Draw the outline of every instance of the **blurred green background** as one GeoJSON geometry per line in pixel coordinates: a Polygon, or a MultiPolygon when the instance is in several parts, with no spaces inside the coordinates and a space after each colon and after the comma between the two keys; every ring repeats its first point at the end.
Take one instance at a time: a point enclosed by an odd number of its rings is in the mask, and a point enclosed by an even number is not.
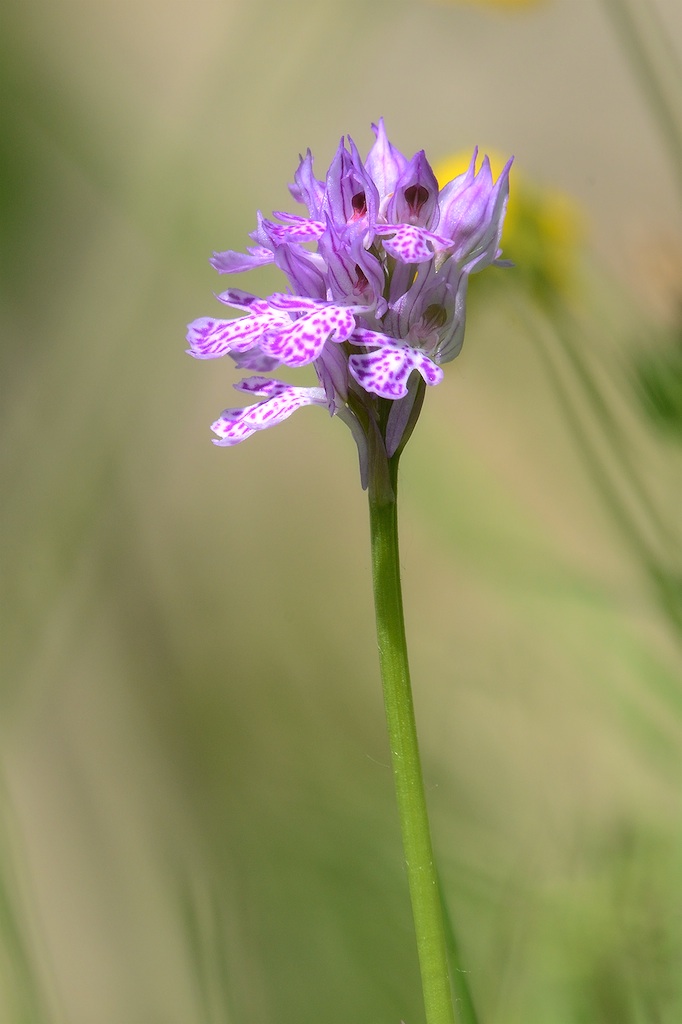
{"type": "MultiPolygon", "coordinates": [[[[185,322],[214,312],[219,280],[206,262],[214,249],[243,248],[259,209],[294,209],[285,186],[308,145],[323,171],[345,131],[367,152],[371,121],[384,115],[391,140],[409,155],[423,147],[435,163],[476,144],[516,158],[506,253],[518,264],[473,282],[466,347],[429,398],[402,465],[402,559],[415,692],[438,858],[481,1024],[632,1024],[682,1021],[682,570],[680,521],[682,413],[682,210],[675,140],[618,16],[628,5],[587,0],[498,5],[392,0],[323,3],[37,0],[3,7],[0,43],[2,294],[2,663],[0,885],[0,1021],[10,1024],[375,1024],[421,1020],[419,985],[385,736],[373,631],[366,512],[352,440],[340,423],[308,410],[231,451],[212,447],[208,425],[234,397],[231,363],[195,363],[182,351],[185,322]]],[[[682,16],[674,0],[638,3],[640,40],[682,118],[678,61],[682,16]]],[[[265,271],[246,287],[269,286],[265,271]]]]}

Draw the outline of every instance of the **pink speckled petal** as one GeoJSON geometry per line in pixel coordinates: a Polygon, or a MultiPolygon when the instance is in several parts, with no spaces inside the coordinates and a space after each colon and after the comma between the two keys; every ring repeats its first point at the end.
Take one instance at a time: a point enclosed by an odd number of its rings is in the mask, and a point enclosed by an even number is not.
{"type": "Polygon", "coordinates": [[[292,323],[287,321],[286,325],[276,327],[267,331],[260,344],[264,352],[277,358],[287,365],[294,367],[306,365],[318,358],[327,341],[340,342],[347,340],[355,329],[355,319],[349,308],[336,306],[326,306],[315,310],[292,323]]]}
{"type": "Polygon", "coordinates": [[[316,241],[324,231],[324,224],[321,222],[290,215],[286,224],[278,224],[272,221],[263,219],[261,226],[267,237],[273,244],[302,243],[316,241]]]}
{"type": "Polygon", "coordinates": [[[279,424],[299,408],[313,404],[327,406],[327,400],[323,389],[314,387],[308,388],[291,386],[284,382],[257,376],[244,379],[234,387],[246,393],[264,397],[263,401],[245,408],[225,410],[211,428],[217,436],[213,443],[219,446],[232,446],[246,439],[256,432],[279,424]]]}
{"type": "Polygon", "coordinates": [[[288,294],[289,293],[274,293],[268,297],[268,302],[274,309],[290,312],[298,312],[302,313],[313,312],[328,305],[324,299],[318,299],[314,297],[288,294]]]}
{"type": "Polygon", "coordinates": [[[250,312],[266,312],[268,308],[267,301],[256,296],[251,293],[235,288],[230,288],[221,293],[216,296],[220,302],[233,308],[246,310],[250,312]]]}
{"type": "Polygon", "coordinates": [[[352,355],[349,360],[349,368],[350,372],[359,385],[367,391],[388,399],[399,399],[408,394],[407,381],[412,371],[417,370],[428,385],[436,385],[442,380],[443,372],[424,352],[406,345],[387,344],[371,353],[352,355]]]}
{"type": "Polygon", "coordinates": [[[190,347],[186,352],[198,359],[208,359],[219,358],[233,351],[243,352],[254,347],[265,332],[291,320],[285,315],[268,312],[227,320],[205,317],[195,320],[188,326],[187,337],[190,347]]]}
{"type": "Polygon", "coordinates": [[[400,340],[385,333],[376,332],[366,328],[356,328],[349,340],[353,344],[369,346],[400,345],[400,340]]]}
{"type": "Polygon", "coordinates": [[[377,234],[393,236],[383,240],[383,247],[388,254],[403,263],[422,263],[432,260],[435,251],[448,248],[453,244],[450,239],[434,234],[418,226],[405,224],[398,225],[388,225],[377,228],[377,234]]]}

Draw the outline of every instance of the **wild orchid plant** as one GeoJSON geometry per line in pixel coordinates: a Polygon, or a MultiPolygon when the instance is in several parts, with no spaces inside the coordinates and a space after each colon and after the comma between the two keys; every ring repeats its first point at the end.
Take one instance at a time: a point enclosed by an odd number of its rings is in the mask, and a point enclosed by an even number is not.
{"type": "Polygon", "coordinates": [[[475,150],[467,171],[440,188],[423,150],[409,160],[389,142],[381,119],[373,128],[376,139],[364,163],[352,139],[342,140],[323,182],[315,177],[310,150],[300,161],[290,192],[307,207],[308,217],[280,212],[270,221],[259,214],[251,248],[244,254],[230,250],[214,254],[211,263],[219,273],[237,273],[273,263],[286,275],[290,289],[262,298],[233,287],[216,296],[223,304],[246,314],[232,319],[199,318],[188,329],[189,354],[201,360],[230,355],[239,369],[254,371],[234,387],[261,400],[247,407],[226,409],[212,426],[216,445],[230,446],[282,421],[303,405],[320,405],[349,425],[359,450],[362,485],[368,489],[376,624],[392,763],[415,926],[427,1024],[452,1024],[459,1015],[452,997],[444,919],[431,842],[412,701],[401,594],[397,523],[397,463],[419,417],[426,388],[442,381],[442,365],[458,356],[464,335],[468,277],[492,265],[504,265],[499,247],[508,194],[509,160],[495,183],[486,156],[477,171],[475,150]],[[314,366],[320,386],[296,386],[262,375],[280,366],[295,367],[314,366]]]}

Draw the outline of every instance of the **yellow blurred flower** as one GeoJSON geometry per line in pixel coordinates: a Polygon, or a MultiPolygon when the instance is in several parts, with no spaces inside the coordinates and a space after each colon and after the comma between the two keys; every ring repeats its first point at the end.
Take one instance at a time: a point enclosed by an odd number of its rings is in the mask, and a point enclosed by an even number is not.
{"type": "MultiPolygon", "coordinates": [[[[586,220],[584,212],[573,198],[557,189],[538,185],[529,181],[512,166],[509,200],[501,243],[504,258],[514,261],[517,272],[532,289],[543,296],[553,293],[568,296],[574,291],[579,248],[586,235],[586,220]]],[[[434,171],[440,186],[467,170],[472,153],[462,151],[435,164],[434,171]]],[[[494,151],[488,151],[494,179],[498,176],[506,160],[494,151]]]]}

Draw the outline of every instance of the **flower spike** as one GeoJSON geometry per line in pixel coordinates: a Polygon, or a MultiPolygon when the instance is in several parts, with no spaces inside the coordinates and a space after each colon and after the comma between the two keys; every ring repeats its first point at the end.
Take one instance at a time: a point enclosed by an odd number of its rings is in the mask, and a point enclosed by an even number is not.
{"type": "Polygon", "coordinates": [[[188,353],[200,361],[230,355],[237,367],[256,372],[235,387],[261,400],[242,409],[227,409],[213,425],[217,445],[231,446],[283,420],[305,404],[323,405],[349,425],[360,450],[363,482],[367,481],[367,452],[380,442],[390,456],[402,448],[419,414],[424,388],[441,382],[444,365],[460,352],[464,334],[468,276],[502,261],[499,247],[508,196],[511,159],[495,182],[486,156],[477,169],[478,150],[474,151],[468,170],[440,188],[423,150],[408,160],[388,139],[382,118],[372,128],[376,137],[364,163],[352,138],[342,138],[324,181],[315,176],[311,151],[301,158],[289,192],[308,210],[306,215],[277,211],[270,220],[258,213],[252,246],[244,253],[231,250],[214,254],[210,262],[219,273],[237,273],[274,263],[285,274],[289,288],[263,299],[235,287],[219,293],[218,300],[242,314],[232,319],[200,317],[188,327],[188,353]],[[297,387],[261,375],[279,366],[297,368],[313,364],[320,387],[297,387]]]}

